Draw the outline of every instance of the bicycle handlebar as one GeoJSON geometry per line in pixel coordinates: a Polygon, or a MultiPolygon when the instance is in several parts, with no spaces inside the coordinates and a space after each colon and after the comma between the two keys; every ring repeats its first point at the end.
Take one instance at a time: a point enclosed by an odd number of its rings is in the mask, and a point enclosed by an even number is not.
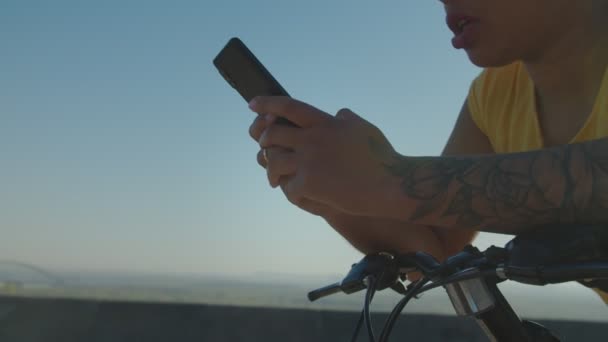
{"type": "Polygon", "coordinates": [[[501,270],[497,268],[497,273],[504,272],[503,278],[506,279],[530,285],[541,285],[554,284],[572,281],[582,280],[592,278],[600,279],[601,278],[608,278],[608,262],[581,262],[575,263],[542,267],[527,267],[529,268],[508,266],[501,270]]]}
{"type": "MultiPolygon", "coordinates": [[[[549,247],[538,248],[535,244],[538,240],[516,237],[503,248],[492,246],[483,252],[472,246],[467,246],[459,253],[440,263],[430,255],[421,252],[404,254],[390,253],[381,253],[365,256],[360,262],[353,264],[351,270],[342,281],[310,292],[308,296],[310,302],[339,292],[350,294],[367,289],[370,302],[374,291],[389,288],[405,296],[404,300],[396,307],[386,323],[380,338],[381,342],[386,341],[398,314],[412,297],[437,287],[444,286],[458,315],[475,316],[487,335],[495,341],[559,341],[555,336],[538,324],[520,320],[496,286],[501,281],[510,280],[531,285],[542,285],[589,279],[608,279],[608,254],[603,241],[600,249],[588,239],[581,239],[582,242],[555,243],[549,247]],[[588,256],[576,262],[567,262],[548,252],[552,250],[560,252],[572,249],[572,246],[579,246],[588,256]],[[405,280],[408,272],[419,271],[424,275],[423,281],[409,284],[407,289],[400,280],[405,280]],[[375,286],[370,287],[370,278],[375,286]]],[[[367,326],[371,340],[374,341],[371,327],[367,326]]],[[[366,309],[370,306],[366,300],[366,309]]],[[[356,330],[356,335],[360,327],[360,323],[356,330]]]]}
{"type": "MultiPolygon", "coordinates": [[[[415,254],[399,255],[395,257],[395,264],[388,260],[386,262],[387,267],[398,266],[400,273],[393,278],[396,285],[399,278],[404,278],[407,273],[418,271],[432,279],[440,277],[433,284],[423,288],[423,292],[430,289],[452,283],[481,277],[496,276],[500,281],[509,280],[525,284],[540,286],[593,278],[597,279],[608,278],[608,261],[582,262],[559,265],[532,267],[523,267],[503,265],[497,265],[493,268],[482,269],[478,266],[467,268],[452,274],[441,276],[437,274],[455,265],[452,264],[439,264],[435,267],[429,267],[429,255],[420,252],[415,254]],[[414,268],[411,263],[399,264],[402,260],[417,260],[414,268]]],[[[368,255],[358,263],[353,265],[352,269],[342,282],[335,283],[309,292],[308,297],[310,301],[315,301],[321,298],[338,293],[352,294],[367,289],[365,277],[375,274],[372,270],[377,268],[378,255],[368,255]],[[372,257],[377,261],[369,261],[372,257]]],[[[390,284],[377,289],[382,290],[394,285],[390,284]]],[[[471,262],[478,262],[483,259],[476,259],[471,262]]]]}

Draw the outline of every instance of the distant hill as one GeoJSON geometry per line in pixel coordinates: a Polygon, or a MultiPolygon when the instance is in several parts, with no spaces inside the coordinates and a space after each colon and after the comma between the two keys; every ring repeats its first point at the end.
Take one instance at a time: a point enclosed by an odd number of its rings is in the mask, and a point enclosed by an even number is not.
{"type": "MultiPolygon", "coordinates": [[[[126,272],[90,272],[86,271],[52,272],[17,264],[0,264],[0,281],[17,280],[25,284],[44,283],[49,287],[34,287],[8,291],[0,286],[0,294],[25,297],[68,298],[183,303],[191,303],[255,307],[300,308],[315,310],[336,310],[357,311],[362,308],[363,293],[348,296],[340,294],[311,303],[306,296],[310,290],[341,280],[342,275],[306,275],[271,273],[255,273],[239,276],[213,275],[141,274],[126,272]]],[[[569,284],[557,286],[536,287],[513,284],[500,285],[506,297],[520,315],[532,318],[574,320],[608,322],[608,309],[595,293],[577,284],[569,284]]],[[[444,290],[440,288],[423,294],[419,300],[415,300],[407,307],[406,312],[454,315],[454,311],[444,290]]],[[[379,293],[374,300],[373,309],[377,311],[389,312],[401,297],[388,289],[379,293]]]]}

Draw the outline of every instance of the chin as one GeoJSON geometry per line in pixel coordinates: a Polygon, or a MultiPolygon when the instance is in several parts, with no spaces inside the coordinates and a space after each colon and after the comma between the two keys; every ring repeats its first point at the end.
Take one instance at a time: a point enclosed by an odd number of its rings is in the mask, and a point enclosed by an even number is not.
{"type": "Polygon", "coordinates": [[[475,65],[482,68],[496,67],[500,67],[508,65],[516,61],[516,58],[511,58],[507,55],[503,53],[499,53],[498,51],[489,51],[484,49],[478,48],[473,48],[465,50],[468,56],[470,61],[475,65]]]}

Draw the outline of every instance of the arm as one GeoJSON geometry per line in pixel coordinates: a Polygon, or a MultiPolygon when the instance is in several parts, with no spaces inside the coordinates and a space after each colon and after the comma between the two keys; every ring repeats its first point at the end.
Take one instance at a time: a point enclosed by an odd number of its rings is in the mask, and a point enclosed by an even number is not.
{"type": "Polygon", "coordinates": [[[297,205],[306,199],[324,203],[351,214],[388,218],[420,225],[451,229],[466,229],[505,233],[516,233],[531,226],[551,224],[588,223],[604,223],[608,221],[608,197],[602,194],[608,190],[608,138],[571,145],[528,152],[506,154],[428,157],[406,157],[396,153],[384,135],[373,125],[347,109],[340,110],[335,117],[305,103],[286,97],[260,97],[249,104],[254,111],[282,116],[297,124],[301,128],[273,125],[266,130],[258,142],[262,148],[277,146],[292,149],[291,157],[284,160],[288,173],[274,172],[274,174],[294,174],[285,183],[286,198],[297,205]]]}
{"type": "MultiPolygon", "coordinates": [[[[397,250],[401,252],[422,250],[433,255],[440,260],[456,253],[462,249],[466,244],[470,243],[477,233],[472,230],[458,230],[432,229],[427,227],[396,220],[348,215],[340,215],[326,216],[327,222],[356,248],[363,253],[367,254],[384,250],[397,250]]],[[[462,108],[451,135],[443,151],[444,156],[493,153],[491,145],[486,137],[472,120],[466,102],[462,108]]]]}
{"type": "Polygon", "coordinates": [[[431,228],[409,224],[396,220],[382,218],[332,213],[324,216],[329,225],[359,251],[364,254],[370,254],[385,251],[390,251],[402,253],[423,251],[432,255],[441,261],[448,256],[444,254],[442,242],[437,234],[431,228]]]}
{"type": "MultiPolygon", "coordinates": [[[[442,156],[451,156],[473,154],[493,154],[494,151],[489,140],[473,121],[466,100],[462,107],[454,128],[442,153],[442,156]]],[[[460,230],[435,229],[443,243],[446,256],[450,256],[462,250],[462,248],[473,240],[478,233],[477,231],[467,229],[460,230]]]]}
{"type": "Polygon", "coordinates": [[[549,224],[592,223],[608,223],[608,139],[600,139],[587,142],[527,152],[496,155],[484,155],[433,157],[410,157],[396,156],[385,166],[390,170],[393,195],[384,203],[392,203],[386,215],[421,224],[450,229],[471,229],[501,233],[517,233],[533,226],[549,224]]]}

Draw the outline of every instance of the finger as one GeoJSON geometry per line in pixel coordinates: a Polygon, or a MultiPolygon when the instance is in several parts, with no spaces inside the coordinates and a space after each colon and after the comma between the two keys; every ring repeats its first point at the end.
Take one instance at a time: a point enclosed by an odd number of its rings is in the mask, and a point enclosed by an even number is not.
{"type": "Polygon", "coordinates": [[[415,282],[421,279],[422,277],[422,273],[418,272],[408,272],[406,276],[407,276],[407,279],[411,282],[415,282]]]}
{"type": "Polygon", "coordinates": [[[306,174],[301,170],[298,171],[300,172],[296,173],[285,182],[281,184],[283,190],[288,200],[293,204],[299,207],[304,198],[308,198],[310,200],[315,200],[314,198],[310,198],[306,196],[304,190],[306,189],[305,185],[306,174]]]}
{"type": "Polygon", "coordinates": [[[321,215],[325,214],[322,209],[334,211],[339,210],[344,211],[341,209],[336,207],[328,202],[310,195],[315,193],[314,191],[310,191],[310,184],[306,184],[306,177],[300,169],[287,179],[281,179],[280,184],[283,191],[289,201],[293,204],[301,208],[304,208],[310,206],[314,210],[315,214],[321,215]],[[314,205],[310,204],[314,202],[314,205]]]}
{"type": "Polygon", "coordinates": [[[258,115],[250,126],[249,131],[250,136],[256,141],[258,141],[263,132],[267,127],[271,125],[275,117],[271,115],[258,115]]]}
{"type": "Polygon", "coordinates": [[[279,117],[283,117],[300,127],[310,127],[331,119],[332,116],[310,105],[292,98],[283,96],[261,96],[253,99],[249,105],[252,110],[259,113],[272,114],[279,117]]]}
{"type": "Polygon", "coordinates": [[[272,154],[276,151],[286,151],[288,152],[293,150],[283,148],[281,147],[275,147],[277,146],[273,147],[266,148],[266,157],[264,155],[264,149],[260,149],[257,154],[257,160],[258,164],[264,168],[266,168],[268,163],[267,163],[266,159],[267,156],[270,160],[272,154]]]}
{"type": "MultiPolygon", "coordinates": [[[[264,152],[262,149],[258,152],[257,156],[257,160],[258,164],[264,168],[268,167],[267,166],[266,158],[264,156],[264,152]]],[[[268,152],[267,153],[268,155],[268,152]]]]}
{"type": "Polygon", "coordinates": [[[298,145],[300,140],[301,140],[302,130],[299,128],[284,125],[274,124],[267,127],[261,135],[258,141],[260,147],[265,148],[276,146],[285,148],[294,149],[298,145]]]}
{"type": "Polygon", "coordinates": [[[287,150],[274,148],[267,150],[268,159],[266,168],[269,182],[272,187],[275,188],[280,185],[283,177],[287,178],[295,173],[297,169],[297,165],[295,153],[287,150]]]}
{"type": "Polygon", "coordinates": [[[336,119],[361,124],[371,124],[371,123],[349,109],[347,108],[343,108],[338,111],[336,115],[336,119]]]}
{"type": "Polygon", "coordinates": [[[317,216],[324,216],[331,212],[334,209],[327,205],[307,198],[302,197],[296,198],[292,197],[288,197],[289,201],[297,207],[310,213],[317,216]]]}

